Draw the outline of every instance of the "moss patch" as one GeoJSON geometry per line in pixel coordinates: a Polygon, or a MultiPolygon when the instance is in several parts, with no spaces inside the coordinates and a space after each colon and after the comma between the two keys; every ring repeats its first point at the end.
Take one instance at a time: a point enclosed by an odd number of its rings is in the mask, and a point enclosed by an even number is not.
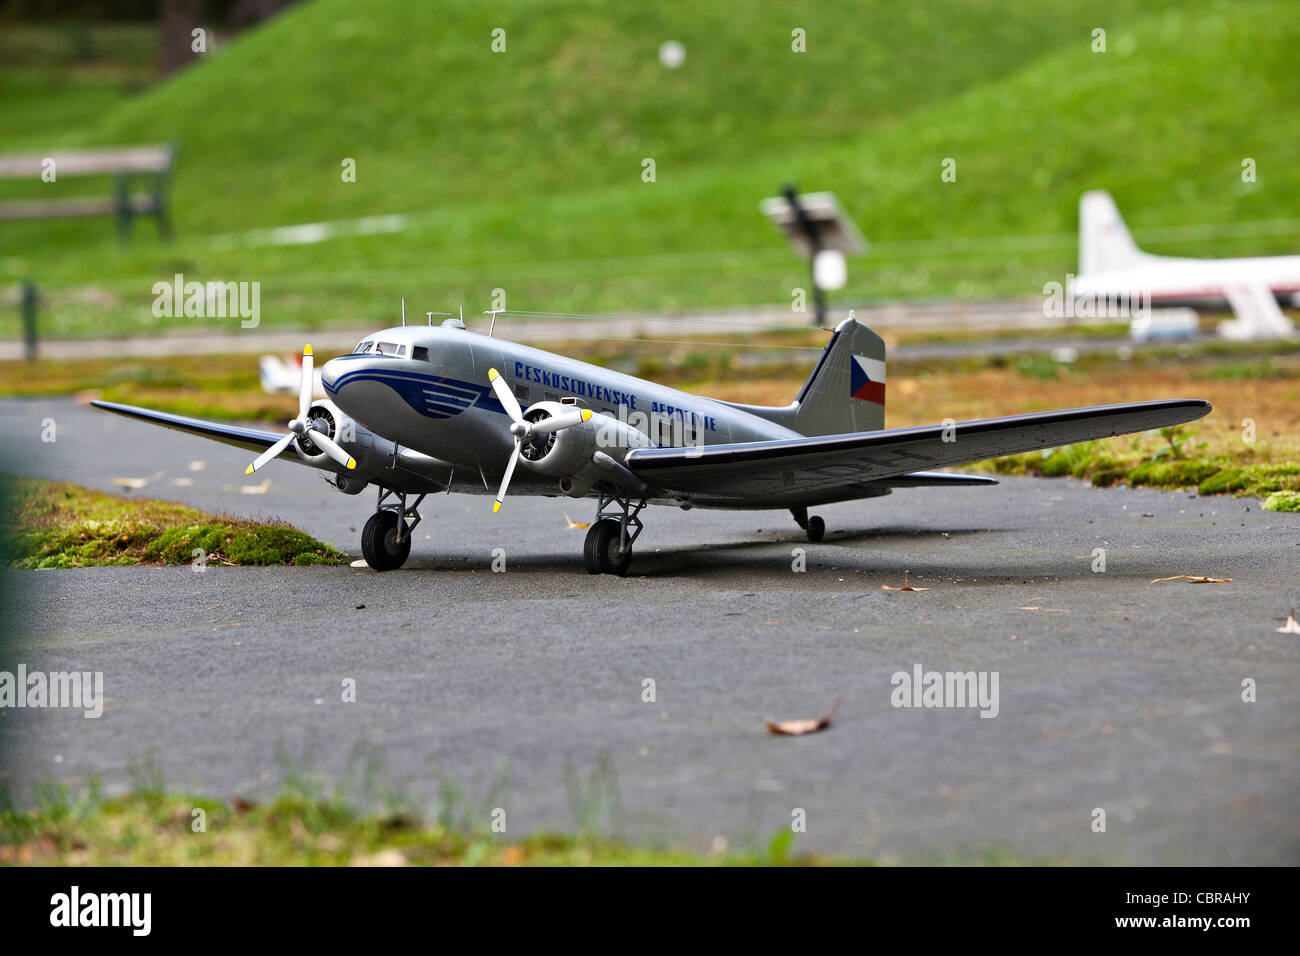
{"type": "Polygon", "coordinates": [[[1175,488],[1196,487],[1216,474],[1219,470],[1219,466],[1209,461],[1197,460],[1180,461],[1147,462],[1134,468],[1129,472],[1128,479],[1131,484],[1162,488],[1175,488]]]}
{"type": "Polygon", "coordinates": [[[1271,494],[1262,505],[1263,509],[1274,511],[1300,513],[1300,492],[1281,491],[1271,494]]]}
{"type": "Polygon", "coordinates": [[[1003,474],[1032,474],[1053,477],[1067,475],[1086,480],[1099,487],[1121,484],[1171,489],[1195,487],[1201,495],[1227,494],[1264,498],[1276,492],[1300,492],[1300,463],[1287,462],[1247,465],[1237,465],[1222,456],[1154,461],[1116,455],[1108,441],[1081,443],[1074,446],[983,461],[972,465],[971,469],[1003,474]]]}
{"type": "Polygon", "coordinates": [[[207,564],[270,565],[339,564],[345,556],[333,548],[279,521],[261,522],[209,514],[179,504],[150,500],[135,500],[66,483],[26,479],[9,479],[10,500],[0,536],[0,559],[18,568],[63,568],[99,565],[186,564],[201,556],[207,564]]]}

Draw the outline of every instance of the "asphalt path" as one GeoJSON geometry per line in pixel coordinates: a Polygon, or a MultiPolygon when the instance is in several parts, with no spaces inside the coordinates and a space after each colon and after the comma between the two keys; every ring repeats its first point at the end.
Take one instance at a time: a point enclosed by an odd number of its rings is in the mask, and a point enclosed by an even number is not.
{"type": "MultiPolygon", "coordinates": [[[[394,794],[428,813],[453,792],[458,814],[483,827],[500,806],[510,834],[593,825],[636,840],[735,847],[759,843],[804,818],[794,849],[902,862],[1003,860],[1197,864],[1300,863],[1300,636],[1277,632],[1300,599],[1300,516],[1260,511],[1258,501],[1132,489],[1093,489],[1072,480],[1008,479],[1000,487],[902,490],[884,499],[826,507],[827,541],[808,545],[787,514],[649,510],[630,578],[589,577],[581,565],[582,529],[590,503],[514,497],[493,517],[489,498],[429,498],[409,567],[382,575],[358,568],[117,568],[14,572],[3,615],[17,635],[8,656],[32,670],[103,671],[107,701],[99,720],[66,710],[0,711],[4,785],[21,796],[42,781],[101,779],[109,793],[142,784],[156,769],[170,789],[258,799],[278,792],[287,776],[304,775],[372,802],[394,794]],[[893,674],[922,670],[998,673],[997,717],[981,718],[977,707],[895,708],[893,674]],[[821,716],[841,700],[830,728],[802,737],[769,735],[763,720],[821,716]],[[1229,583],[1150,582],[1179,573],[1232,579],[1229,583]],[[1106,810],[1106,832],[1094,832],[1095,809],[1106,810]],[[1257,700],[1242,701],[1245,680],[1254,681],[1257,700]],[[356,702],[343,701],[346,680],[355,681],[356,702]]],[[[138,493],[240,514],[280,516],[354,554],[373,496],[345,497],[304,467],[273,463],[263,494],[243,495],[245,453],[61,401],[0,403],[0,438],[10,471],[114,488],[113,478],[146,479],[138,493]]]]}

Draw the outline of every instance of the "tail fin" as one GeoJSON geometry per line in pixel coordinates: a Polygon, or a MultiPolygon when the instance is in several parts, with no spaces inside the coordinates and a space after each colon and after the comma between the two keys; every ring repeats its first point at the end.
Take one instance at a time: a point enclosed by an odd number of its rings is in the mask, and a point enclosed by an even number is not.
{"type": "Polygon", "coordinates": [[[1085,191],[1080,200],[1079,225],[1079,276],[1131,266],[1143,259],[1144,255],[1135,244],[1110,194],[1104,190],[1085,191]]]}
{"type": "Polygon", "coordinates": [[[826,435],[879,430],[884,427],[885,395],[885,348],[883,339],[851,316],[839,324],[798,397],[791,427],[806,436],[826,435]]]}

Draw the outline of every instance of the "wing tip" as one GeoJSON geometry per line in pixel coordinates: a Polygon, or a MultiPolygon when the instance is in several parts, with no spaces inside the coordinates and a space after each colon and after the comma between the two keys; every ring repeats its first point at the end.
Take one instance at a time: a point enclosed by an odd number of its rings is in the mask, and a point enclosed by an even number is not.
{"type": "Polygon", "coordinates": [[[1205,417],[1213,411],[1213,405],[1208,400],[1200,399],[1173,399],[1158,403],[1170,409],[1188,409],[1194,413],[1184,422],[1194,421],[1205,417]]]}

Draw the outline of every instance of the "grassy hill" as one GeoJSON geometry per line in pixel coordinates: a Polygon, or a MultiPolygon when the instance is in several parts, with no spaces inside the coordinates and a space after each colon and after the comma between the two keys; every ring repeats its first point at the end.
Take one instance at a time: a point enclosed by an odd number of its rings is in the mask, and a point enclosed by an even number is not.
{"type": "MultiPolygon", "coordinates": [[[[876,247],[853,265],[841,302],[880,297],[1030,295],[1074,268],[1075,208],[1082,189],[1109,187],[1141,240],[1143,227],[1300,218],[1300,72],[1293,67],[1300,22],[1287,2],[1102,3],[1083,9],[1018,0],[915,4],[827,2],[793,14],[748,1],[710,12],[684,2],[639,9],[584,2],[498,4],[394,2],[374,21],[344,0],[315,0],[214,52],[208,61],[51,138],[65,145],[181,139],[185,147],[174,191],[179,240],[158,244],[144,223],[133,246],[118,247],[109,222],[7,225],[0,237],[0,281],[32,273],[48,289],[54,330],[136,333],[185,320],[155,320],[149,312],[151,283],[168,276],[261,280],[263,323],[384,322],[403,293],[420,310],[485,309],[491,288],[506,288],[512,308],[603,310],[696,308],[785,301],[807,276],[755,205],[787,181],[836,192],[876,247]],[[414,212],[396,231],[280,246],[247,229],[414,212]],[[688,59],[678,71],[661,68],[655,51],[666,38],[684,43],[688,59]],[[807,53],[791,52],[791,30],[806,30],[807,53]],[[955,158],[957,182],[940,182],[940,163],[955,158]],[[1107,53],[1089,49],[1096,27],[1107,29],[1107,53]],[[341,181],[342,159],[356,159],[357,182],[341,181]],[[1258,182],[1240,181],[1245,157],[1256,160],[1258,182]],[[506,29],[506,53],[491,52],[491,32],[506,29]],[[656,182],[642,182],[642,160],[655,159],[656,182]]],[[[1299,227],[1198,243],[1145,241],[1152,250],[1191,255],[1295,252],[1299,227]]]]}

